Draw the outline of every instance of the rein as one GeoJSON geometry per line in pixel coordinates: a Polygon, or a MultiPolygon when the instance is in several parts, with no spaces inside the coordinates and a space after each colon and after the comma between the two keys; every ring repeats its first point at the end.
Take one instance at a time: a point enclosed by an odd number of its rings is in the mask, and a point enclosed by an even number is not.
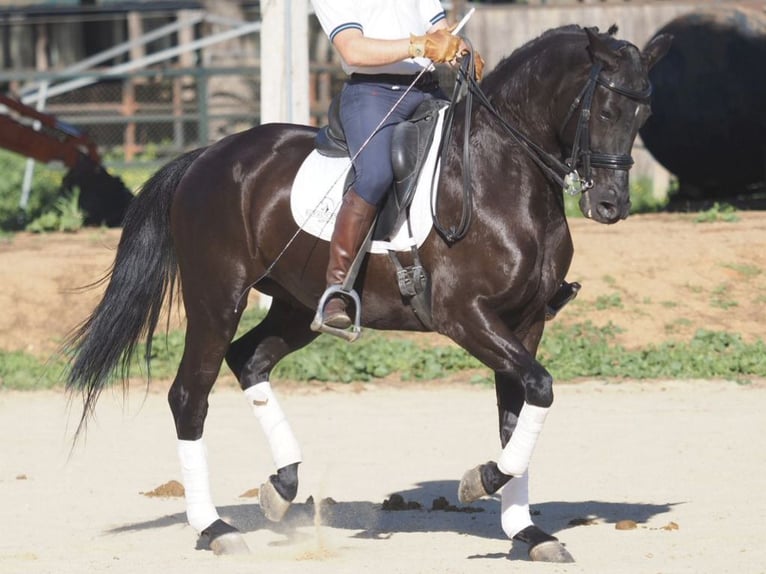
{"type": "Polygon", "coordinates": [[[565,192],[573,196],[593,187],[592,167],[628,171],[635,161],[627,154],[593,153],[590,148],[590,122],[592,101],[596,87],[600,85],[620,95],[641,103],[648,103],[652,92],[651,84],[641,90],[634,90],[617,85],[601,76],[602,64],[596,61],[591,68],[587,81],[571,105],[562,127],[567,126],[578,106],[580,110],[572,152],[565,161],[546,151],[502,117],[476,81],[473,59],[470,52],[464,58],[459,70],[450,106],[445,117],[443,136],[439,151],[435,173],[451,140],[451,129],[454,116],[454,108],[461,93],[465,91],[465,117],[464,124],[462,210],[460,224],[447,229],[439,220],[436,211],[436,183],[432,188],[431,210],[435,228],[449,244],[455,243],[466,235],[471,220],[473,191],[469,176],[470,154],[469,145],[470,139],[471,115],[474,97],[500,124],[504,129],[548,178],[565,192]],[[580,165],[583,169],[583,177],[576,171],[580,165]]]}

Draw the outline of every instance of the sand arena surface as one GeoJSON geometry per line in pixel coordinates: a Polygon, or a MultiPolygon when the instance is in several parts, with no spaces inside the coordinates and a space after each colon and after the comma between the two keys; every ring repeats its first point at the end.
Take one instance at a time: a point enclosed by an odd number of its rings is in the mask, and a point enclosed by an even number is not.
{"type": "Polygon", "coordinates": [[[133,391],[126,407],[117,393],[104,395],[85,441],[69,459],[70,437],[77,413],[67,414],[64,397],[58,392],[0,393],[0,505],[3,509],[3,535],[0,539],[0,573],[165,572],[206,573],[210,572],[427,573],[554,572],[581,573],[758,573],[766,571],[766,549],[762,542],[766,453],[761,438],[766,431],[766,385],[716,382],[588,383],[561,385],[531,466],[532,502],[538,524],[562,539],[578,563],[570,565],[539,565],[527,561],[525,551],[505,540],[499,524],[499,500],[487,499],[470,506],[481,512],[431,510],[433,501],[442,496],[455,506],[458,480],[466,469],[498,455],[493,390],[461,384],[417,386],[409,390],[380,386],[286,389],[281,398],[305,452],[297,501],[281,524],[267,522],[254,499],[241,497],[274,470],[256,421],[240,393],[230,387],[213,393],[206,432],[213,494],[221,514],[241,529],[252,555],[221,558],[195,548],[196,534],[185,522],[183,499],[143,495],[179,476],[171,418],[162,392],[133,391]],[[382,511],[382,503],[394,492],[423,506],[420,510],[382,511]],[[333,499],[318,520],[308,500],[333,499]],[[618,531],[616,523],[633,520],[638,528],[618,531]]]}

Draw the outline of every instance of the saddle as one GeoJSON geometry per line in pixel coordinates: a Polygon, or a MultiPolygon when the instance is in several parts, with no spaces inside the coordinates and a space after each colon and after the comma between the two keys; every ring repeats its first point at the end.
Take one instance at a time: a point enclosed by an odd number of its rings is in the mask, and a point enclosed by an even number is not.
{"type": "MultiPolygon", "coordinates": [[[[373,235],[374,240],[390,240],[406,221],[408,208],[414,195],[421,170],[433,140],[439,111],[450,103],[445,100],[434,99],[423,102],[415,111],[409,119],[396,125],[393,133],[391,155],[394,177],[394,181],[379,212],[373,235]]],[[[340,98],[338,94],[331,102],[328,113],[328,124],[320,129],[316,137],[315,147],[319,154],[330,157],[350,157],[340,118],[340,98]]],[[[354,180],[353,166],[349,173],[345,188],[349,187],[354,180]]]]}
{"type": "MultiPolygon", "coordinates": [[[[354,301],[357,311],[351,331],[340,330],[324,325],[319,310],[312,324],[313,329],[339,336],[353,342],[361,333],[358,295],[352,290],[367,249],[373,239],[387,241],[394,237],[404,223],[408,220],[409,208],[417,188],[418,179],[433,140],[440,110],[449,105],[449,101],[434,99],[423,102],[415,111],[409,119],[396,125],[393,132],[391,153],[394,181],[378,214],[377,219],[352,265],[340,290],[354,301]]],[[[426,328],[431,329],[430,278],[422,265],[416,247],[411,246],[413,264],[406,267],[402,265],[394,251],[389,250],[389,255],[397,270],[396,275],[400,293],[426,328]]],[[[351,157],[340,119],[340,95],[332,100],[328,113],[328,124],[320,129],[316,137],[315,146],[318,153],[330,157],[351,157]]],[[[344,191],[352,185],[355,175],[352,165],[344,185],[344,191]]],[[[319,302],[318,309],[322,310],[328,291],[319,302]]]]}

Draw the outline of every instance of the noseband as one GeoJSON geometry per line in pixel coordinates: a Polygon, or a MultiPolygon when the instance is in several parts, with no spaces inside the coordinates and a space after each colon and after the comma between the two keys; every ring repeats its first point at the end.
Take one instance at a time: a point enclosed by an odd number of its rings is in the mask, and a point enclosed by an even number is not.
{"type": "Polygon", "coordinates": [[[572,196],[593,187],[592,167],[628,171],[634,164],[633,158],[627,154],[596,153],[590,150],[590,123],[592,102],[596,87],[600,85],[620,95],[641,103],[649,103],[652,91],[651,83],[641,90],[635,90],[619,86],[601,76],[602,64],[598,62],[592,66],[587,82],[573,102],[563,123],[562,130],[567,126],[573,114],[577,108],[581,108],[576,129],[572,151],[569,157],[564,162],[570,171],[564,176],[564,191],[572,196]],[[577,171],[577,167],[582,167],[583,177],[577,171]]]}

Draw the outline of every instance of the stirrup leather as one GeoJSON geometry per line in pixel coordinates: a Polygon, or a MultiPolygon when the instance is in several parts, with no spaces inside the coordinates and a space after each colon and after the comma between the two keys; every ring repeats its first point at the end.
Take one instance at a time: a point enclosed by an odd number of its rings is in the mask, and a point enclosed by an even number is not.
{"type": "Polygon", "coordinates": [[[353,342],[359,338],[361,334],[361,326],[360,322],[361,310],[361,304],[359,296],[353,288],[345,290],[343,285],[330,285],[324,292],[319,301],[316,313],[310,327],[312,331],[325,333],[337,336],[350,342],[353,342]],[[342,329],[325,325],[324,310],[327,300],[336,295],[340,295],[348,297],[352,300],[355,308],[351,327],[348,329],[342,329]]]}

